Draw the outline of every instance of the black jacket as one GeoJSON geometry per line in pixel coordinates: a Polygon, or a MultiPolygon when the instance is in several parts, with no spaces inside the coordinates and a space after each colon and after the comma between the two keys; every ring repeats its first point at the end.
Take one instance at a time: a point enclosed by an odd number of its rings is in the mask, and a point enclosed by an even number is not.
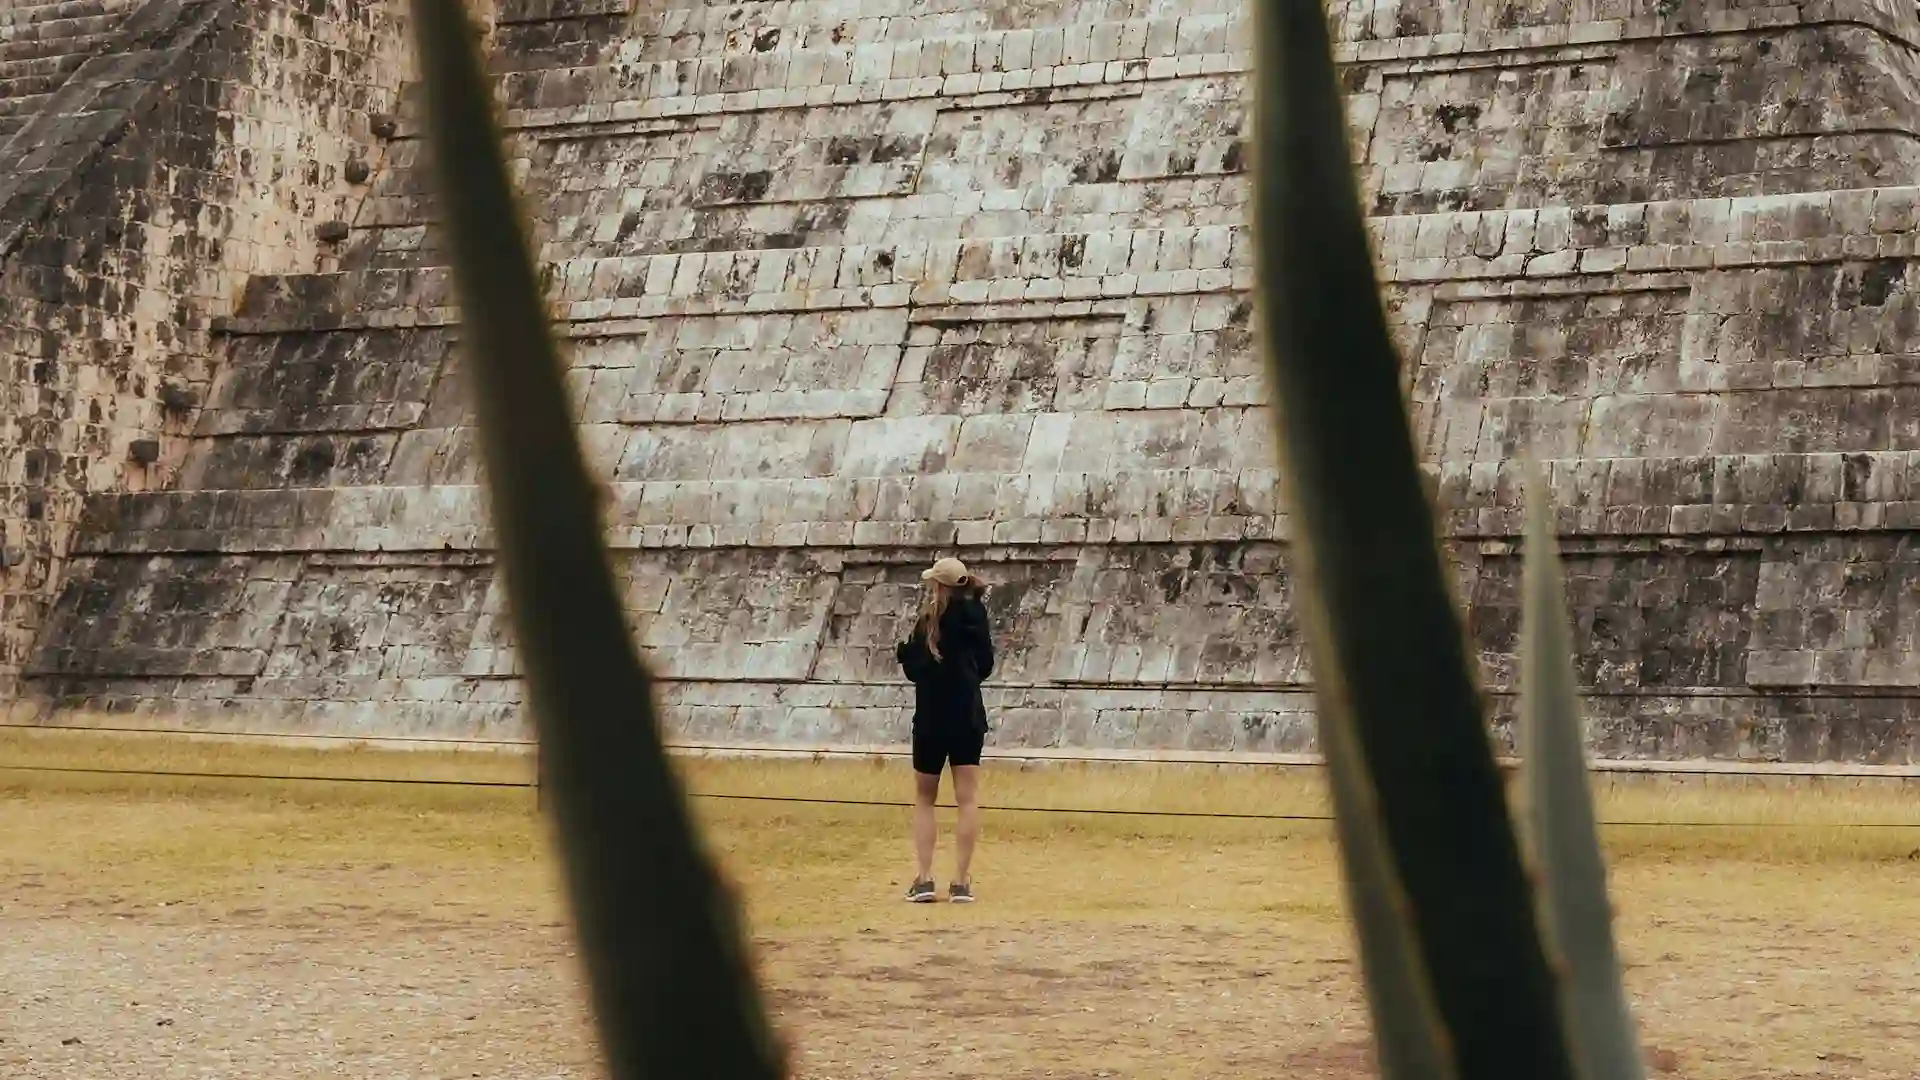
{"type": "Polygon", "coordinates": [[[916,685],[915,725],[964,726],[983,733],[989,729],[980,686],[993,673],[995,657],[986,608],[976,593],[955,595],[942,616],[940,640],[942,659],[935,659],[926,644],[924,634],[917,624],[912,638],[898,645],[895,653],[907,678],[916,685]]]}

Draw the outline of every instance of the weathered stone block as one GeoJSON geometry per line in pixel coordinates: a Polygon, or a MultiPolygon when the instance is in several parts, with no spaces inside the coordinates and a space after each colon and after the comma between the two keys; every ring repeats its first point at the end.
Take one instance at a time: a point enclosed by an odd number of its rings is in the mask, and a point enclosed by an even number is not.
{"type": "MultiPolygon", "coordinates": [[[[1244,5],[1130,13],[1080,0],[979,25],[794,8],[745,38],[719,7],[632,12],[625,2],[527,0],[496,11],[492,56],[589,458],[608,485],[608,535],[635,635],[660,673],[675,737],[712,743],[898,743],[909,699],[890,656],[913,611],[917,565],[956,549],[988,577],[1004,655],[993,703],[1000,746],[1287,753],[1312,749],[1310,676],[1292,611],[1266,393],[1250,324],[1244,5]]],[[[1549,459],[1597,748],[1613,756],[1914,760],[1903,531],[1915,527],[1914,189],[1888,186],[1919,162],[1897,133],[1920,107],[1905,77],[1920,18],[1892,7],[1618,4],[1591,10],[1401,2],[1332,4],[1356,155],[1411,407],[1487,681],[1504,711],[1512,676],[1520,456],[1549,459]]],[[[516,732],[517,664],[494,581],[445,259],[388,5],[234,5],[162,51],[98,45],[71,92],[120,95],[84,118],[55,95],[34,118],[41,137],[0,184],[0,352],[16,390],[0,497],[9,549],[0,667],[60,704],[188,715],[203,701],[264,727],[516,732]],[[277,34],[350,61],[332,69],[266,45],[277,34]],[[123,448],[139,440],[168,451],[131,470],[123,448]],[[128,143],[109,117],[152,107],[128,143]]]]}

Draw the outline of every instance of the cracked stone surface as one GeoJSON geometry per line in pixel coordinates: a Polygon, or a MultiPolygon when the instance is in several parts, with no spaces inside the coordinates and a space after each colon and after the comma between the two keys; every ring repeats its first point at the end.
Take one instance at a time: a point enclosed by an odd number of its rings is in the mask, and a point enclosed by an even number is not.
{"type": "MultiPolygon", "coordinates": [[[[675,739],[728,745],[869,746],[902,742],[910,698],[886,658],[911,609],[916,566],[951,552],[982,568],[1008,661],[990,696],[999,747],[1297,754],[1313,749],[1312,704],[1248,305],[1246,7],[1240,0],[1071,0],[1050,4],[885,0],[655,5],[616,0],[504,0],[487,8],[490,54],[590,460],[611,494],[608,538],[635,634],[661,674],[675,739]]],[[[1514,668],[1520,453],[1547,458],[1558,503],[1594,747],[1606,757],[1920,764],[1920,277],[1916,277],[1920,14],[1892,1],[1338,0],[1331,5],[1359,175],[1443,535],[1503,740],[1514,668]]],[[[516,656],[490,554],[445,258],[427,192],[400,3],[162,0],[111,24],[0,14],[0,72],[63,32],[78,63],[0,153],[0,364],[7,365],[0,495],[9,568],[0,572],[0,674],[27,711],[131,711],[156,723],[308,732],[497,737],[521,732],[516,656]],[[136,439],[159,439],[157,463],[128,457],[136,439]]]]}

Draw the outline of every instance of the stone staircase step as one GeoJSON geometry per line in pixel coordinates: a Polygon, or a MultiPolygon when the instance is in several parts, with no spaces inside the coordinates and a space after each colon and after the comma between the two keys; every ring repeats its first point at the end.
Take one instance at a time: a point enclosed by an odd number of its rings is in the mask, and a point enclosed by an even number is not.
{"type": "Polygon", "coordinates": [[[10,140],[48,101],[86,61],[110,48],[127,15],[139,6],[140,0],[58,0],[42,3],[15,3],[0,10],[0,143],[10,140]]]}
{"type": "Polygon", "coordinates": [[[61,59],[66,62],[56,65],[49,65],[46,70],[38,72],[25,72],[0,69],[0,100],[4,100],[49,94],[58,89],[88,57],[75,56],[61,59]]]}
{"type": "Polygon", "coordinates": [[[76,33],[43,39],[0,40],[0,77],[16,74],[31,74],[51,69],[72,58],[85,58],[105,47],[113,40],[115,23],[94,32],[76,33]]]}
{"type": "Polygon", "coordinates": [[[37,113],[51,95],[54,88],[11,94],[0,93],[0,117],[16,118],[23,122],[37,113]]]}
{"type": "Polygon", "coordinates": [[[56,22],[99,17],[120,17],[139,4],[140,0],[50,0],[38,3],[18,3],[0,10],[0,36],[13,28],[56,22]]]}
{"type": "Polygon", "coordinates": [[[0,56],[31,55],[70,40],[111,34],[124,20],[124,12],[105,13],[19,25],[0,25],[0,56]]]}

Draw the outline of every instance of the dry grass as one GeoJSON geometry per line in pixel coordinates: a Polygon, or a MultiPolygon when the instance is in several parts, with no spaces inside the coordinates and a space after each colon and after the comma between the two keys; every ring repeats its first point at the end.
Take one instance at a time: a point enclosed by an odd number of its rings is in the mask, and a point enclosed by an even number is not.
{"type": "MultiPolygon", "coordinates": [[[[524,753],[483,750],[390,751],[361,746],[316,748],[164,736],[104,735],[71,730],[0,730],[0,788],[25,785],[35,790],[182,792],[281,802],[463,808],[530,799],[529,793],[460,788],[457,784],[526,785],[533,780],[532,758],[524,753]],[[198,775],[177,779],[112,775],[121,770],[440,782],[437,786],[224,780],[198,775]],[[109,775],[7,773],[5,765],[103,771],[109,775]]],[[[1607,840],[1614,854],[1693,853],[1797,861],[1872,859],[1912,854],[1920,844],[1920,783],[1888,779],[1794,779],[1596,774],[1601,815],[1612,823],[1607,840]]],[[[999,810],[1000,827],[1054,829],[1062,820],[1085,826],[1092,818],[1046,815],[1034,823],[1016,810],[1033,809],[1316,817],[1328,811],[1319,776],[1313,770],[1209,765],[1088,765],[1031,763],[995,765],[985,800],[999,810]]],[[[690,757],[681,762],[689,788],[699,794],[852,802],[898,803],[906,795],[902,764],[896,761],[781,762],[690,757]]],[[[1254,823],[1262,835],[1325,835],[1319,823],[1272,820],[1254,823]]],[[[1141,816],[1116,827],[1186,836],[1193,823],[1141,816]]],[[[755,819],[767,809],[739,807],[755,819]]]]}
{"type": "MultiPolygon", "coordinates": [[[[977,872],[985,901],[971,909],[898,905],[905,877],[903,809],[706,799],[697,802],[712,845],[742,889],[783,1024],[796,1036],[800,1076],[825,1079],[924,1070],[982,1076],[1360,1076],[1364,1036],[1325,825],[1315,822],[994,812],[977,872]]],[[[486,1076],[543,1076],[586,1057],[543,831],[529,790],[0,772],[0,940],[0,963],[48,972],[44,1005],[23,1004],[26,1031],[0,1043],[0,1072],[32,1078],[117,1072],[182,1076],[134,1042],[94,1058],[51,1038],[77,989],[119,977],[93,960],[103,949],[163,973],[183,941],[209,934],[343,968],[345,983],[311,1008],[348,1015],[396,984],[434,989],[434,1001],[496,1000],[506,983],[529,1000],[480,1032],[460,1016],[413,1021],[359,1050],[317,1050],[311,1067],[282,1059],[306,1034],[254,1028],[214,1008],[195,1047],[220,1046],[230,1075],[331,1075],[341,1056],[389,1075],[434,1075],[407,1052],[464,1054],[486,1076]]],[[[1649,1039],[1691,1076],[1910,1076],[1920,1045],[1911,1003],[1920,990],[1911,926],[1920,924],[1920,829],[1842,829],[1835,822],[1920,822],[1920,796],[1894,784],[1609,783],[1603,812],[1615,821],[1776,822],[1792,828],[1616,828],[1608,831],[1631,977],[1649,1039]]],[[[0,737],[0,765],[525,782],[530,762],[502,754],[292,750],[185,741],[14,732],[0,737]]],[[[1313,774],[1213,767],[995,768],[986,798],[1000,806],[1313,814],[1323,807],[1313,774]]],[[[683,769],[692,789],[712,793],[891,802],[906,787],[903,767],[689,760],[683,769]]],[[[167,992],[187,1001],[211,980],[266,978],[208,943],[167,992]]],[[[366,1034],[404,1023],[408,1011],[382,1007],[354,1023],[366,1034]]],[[[0,1017],[23,983],[0,966],[0,1017]]]]}

